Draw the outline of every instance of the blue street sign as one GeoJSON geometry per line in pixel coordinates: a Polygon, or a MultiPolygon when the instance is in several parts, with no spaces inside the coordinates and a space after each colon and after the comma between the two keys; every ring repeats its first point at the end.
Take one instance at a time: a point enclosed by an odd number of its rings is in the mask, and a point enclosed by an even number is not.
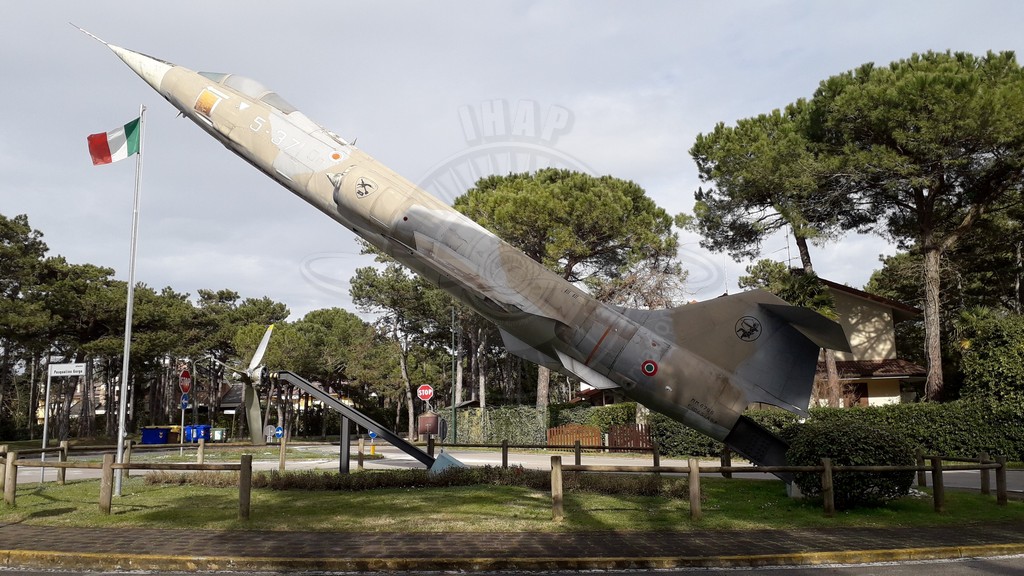
{"type": "Polygon", "coordinates": [[[184,410],[188,408],[189,404],[189,396],[187,393],[183,393],[181,397],[181,406],[182,410],[184,410]]]}
{"type": "Polygon", "coordinates": [[[372,431],[370,431],[369,434],[368,434],[371,440],[375,439],[377,436],[376,432],[372,431]]]}
{"type": "Polygon", "coordinates": [[[275,431],[274,436],[277,438],[282,438],[284,433],[283,428],[279,426],[275,428],[275,431]]]}

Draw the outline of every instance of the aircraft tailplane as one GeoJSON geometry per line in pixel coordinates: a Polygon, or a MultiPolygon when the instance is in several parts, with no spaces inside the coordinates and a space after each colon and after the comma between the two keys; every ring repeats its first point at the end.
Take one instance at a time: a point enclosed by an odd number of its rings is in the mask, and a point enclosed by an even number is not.
{"type": "Polygon", "coordinates": [[[622,310],[628,315],[653,331],[711,362],[732,375],[732,379],[746,393],[748,402],[768,403],[805,416],[820,349],[824,347],[848,351],[849,345],[841,325],[810,310],[793,306],[763,290],[754,290],[669,309],[656,311],[622,310]]]}

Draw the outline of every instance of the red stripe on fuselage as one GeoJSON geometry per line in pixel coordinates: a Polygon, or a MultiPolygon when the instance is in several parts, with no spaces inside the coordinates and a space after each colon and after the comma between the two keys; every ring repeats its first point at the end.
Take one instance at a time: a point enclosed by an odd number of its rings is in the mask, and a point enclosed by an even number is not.
{"type": "Polygon", "coordinates": [[[585,365],[589,365],[590,362],[606,337],[611,330],[612,326],[608,326],[594,347],[589,354],[587,358],[584,363],[585,365]]]}

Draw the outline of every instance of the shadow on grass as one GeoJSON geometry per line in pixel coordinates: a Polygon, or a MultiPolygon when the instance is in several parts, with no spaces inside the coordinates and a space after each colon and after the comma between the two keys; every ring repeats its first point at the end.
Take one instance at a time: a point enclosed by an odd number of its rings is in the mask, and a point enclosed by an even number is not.
{"type": "Polygon", "coordinates": [[[65,508],[54,508],[32,512],[27,515],[26,519],[35,519],[55,517],[71,514],[76,512],[76,508],[70,507],[65,508]]]}

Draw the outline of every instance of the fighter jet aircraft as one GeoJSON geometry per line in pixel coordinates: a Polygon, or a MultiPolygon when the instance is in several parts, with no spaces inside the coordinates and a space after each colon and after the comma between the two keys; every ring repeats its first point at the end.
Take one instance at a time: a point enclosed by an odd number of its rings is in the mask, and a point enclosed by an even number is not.
{"type": "Polygon", "coordinates": [[[247,162],[331,218],[427,279],[497,325],[508,351],[600,388],[619,388],[632,399],[723,442],[757,464],[784,465],[786,443],[741,414],[749,404],[760,401],[805,415],[820,347],[849,350],[841,326],[807,309],[793,307],[765,291],[751,291],[667,310],[628,310],[602,303],[333,133],[310,119],[276,93],[253,79],[231,73],[199,72],[104,42],[117,56],[186,117],[247,162]]]}

